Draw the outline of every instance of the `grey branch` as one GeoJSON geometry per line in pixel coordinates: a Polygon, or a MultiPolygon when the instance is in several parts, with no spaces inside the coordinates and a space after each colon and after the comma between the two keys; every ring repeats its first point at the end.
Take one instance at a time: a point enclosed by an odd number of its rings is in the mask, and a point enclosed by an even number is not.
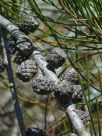
{"type": "MultiPolygon", "coordinates": [[[[66,111],[68,114],[70,118],[73,125],[77,131],[80,136],[89,136],[91,135],[87,132],[85,127],[82,121],[75,111],[76,111],[76,110],[73,104],[72,103],[67,107],[66,111]]],[[[41,70],[48,78],[49,79],[55,83],[56,85],[59,81],[59,80],[55,73],[52,71],[51,71],[47,68],[48,64],[45,59],[41,54],[40,52],[36,51],[34,51],[32,56],[35,61],[36,59],[36,62],[41,70]]]]}

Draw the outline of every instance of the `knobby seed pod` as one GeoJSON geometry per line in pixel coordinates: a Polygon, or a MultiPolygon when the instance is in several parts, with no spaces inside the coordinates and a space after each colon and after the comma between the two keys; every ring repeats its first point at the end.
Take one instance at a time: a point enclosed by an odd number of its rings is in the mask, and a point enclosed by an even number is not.
{"type": "Polygon", "coordinates": [[[20,66],[19,65],[16,71],[17,78],[18,76],[23,82],[27,82],[31,80],[35,75],[36,74],[38,69],[37,66],[36,62],[32,60],[27,60],[23,62],[22,62],[20,66]]]}
{"type": "Polygon", "coordinates": [[[74,84],[79,84],[78,76],[77,73],[74,68],[70,68],[72,69],[66,69],[62,74],[60,77],[60,80],[65,80],[69,82],[71,82],[69,83],[76,85],[74,84]]]}
{"type": "Polygon", "coordinates": [[[8,43],[9,51],[11,54],[14,54],[16,51],[17,50],[15,41],[14,40],[10,40],[8,43]]]}
{"type": "Polygon", "coordinates": [[[72,97],[73,91],[72,85],[68,84],[64,79],[63,81],[59,81],[59,82],[56,86],[56,88],[54,92],[56,98],[59,102],[63,104],[64,103],[68,102],[72,97]]]}
{"type": "Polygon", "coordinates": [[[20,64],[26,60],[27,58],[28,60],[28,57],[20,53],[21,52],[16,51],[14,55],[14,62],[18,64],[20,64]]]}
{"type": "Polygon", "coordinates": [[[33,32],[32,33],[39,27],[39,24],[37,20],[34,16],[27,14],[22,14],[22,19],[20,23],[18,23],[19,30],[25,33],[25,34],[29,34],[29,32],[33,32]]]}
{"type": "Polygon", "coordinates": [[[31,127],[32,128],[27,128],[26,131],[26,136],[46,136],[46,134],[44,130],[39,128],[35,128],[31,127]]]}
{"type": "Polygon", "coordinates": [[[89,116],[87,112],[85,111],[84,111],[77,109],[76,112],[79,116],[83,122],[83,123],[87,123],[89,120],[89,116]]]}
{"type": "Polygon", "coordinates": [[[82,89],[80,85],[72,85],[73,90],[72,101],[73,103],[77,103],[82,101],[83,100],[83,96],[82,89]]]}
{"type": "Polygon", "coordinates": [[[5,65],[2,59],[0,59],[0,72],[3,72],[5,69],[5,65]]]}
{"type": "Polygon", "coordinates": [[[21,38],[17,40],[16,45],[17,50],[22,53],[22,54],[26,56],[30,56],[31,55],[33,51],[33,47],[31,41],[29,39],[25,38],[21,38]]]}
{"type": "Polygon", "coordinates": [[[47,95],[52,92],[53,92],[55,88],[54,83],[47,78],[45,77],[40,77],[36,79],[35,79],[32,84],[32,87],[35,93],[36,92],[38,94],[43,95],[47,95]]]}
{"type": "Polygon", "coordinates": [[[57,47],[53,48],[51,52],[48,54],[47,59],[48,64],[52,67],[56,69],[60,67],[61,65],[62,67],[62,65],[65,61],[66,57],[67,58],[66,54],[61,48],[57,47]]]}

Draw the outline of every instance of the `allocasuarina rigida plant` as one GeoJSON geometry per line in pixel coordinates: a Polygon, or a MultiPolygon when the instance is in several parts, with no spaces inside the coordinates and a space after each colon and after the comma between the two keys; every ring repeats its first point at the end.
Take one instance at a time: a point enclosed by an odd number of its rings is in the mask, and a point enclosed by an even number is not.
{"type": "MultiPolygon", "coordinates": [[[[44,130],[40,128],[33,128],[35,127],[26,128],[24,124],[24,118],[22,117],[22,113],[21,108],[19,103],[13,75],[13,69],[10,58],[10,54],[14,54],[14,62],[20,65],[17,67],[16,73],[17,77],[24,82],[28,82],[32,79],[32,87],[35,93],[42,95],[48,95],[52,93],[54,93],[55,98],[62,107],[67,114],[74,128],[76,133],[81,136],[90,136],[90,134],[86,129],[84,123],[88,121],[88,114],[86,111],[82,111],[75,108],[75,104],[82,101],[83,100],[83,96],[82,89],[80,83],[78,79],[77,73],[74,68],[69,69],[65,70],[63,74],[59,77],[58,76],[55,71],[55,69],[57,69],[62,66],[65,62],[67,58],[67,56],[63,49],[62,49],[58,47],[53,48],[45,58],[41,53],[33,44],[31,40],[26,36],[31,32],[33,32],[38,28],[39,24],[35,18],[30,15],[24,14],[23,16],[23,20],[19,25],[18,23],[18,27],[2,16],[0,14],[0,35],[2,39],[2,48],[4,48],[0,51],[4,56],[4,60],[0,59],[0,72],[3,72],[4,69],[6,69],[8,77],[10,90],[11,91],[14,107],[20,130],[22,136],[43,136],[47,135],[45,131],[46,130],[44,130]],[[13,40],[9,41],[7,36],[7,32],[11,34],[12,39],[13,40]]],[[[73,133],[72,133],[69,135],[77,135],[73,133]]]]}

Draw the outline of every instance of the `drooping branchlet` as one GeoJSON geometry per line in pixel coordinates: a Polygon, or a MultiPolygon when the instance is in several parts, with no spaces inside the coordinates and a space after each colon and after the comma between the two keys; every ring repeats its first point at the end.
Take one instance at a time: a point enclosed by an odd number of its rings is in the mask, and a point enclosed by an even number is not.
{"type": "Polygon", "coordinates": [[[47,78],[45,77],[41,77],[36,79],[35,79],[32,84],[32,85],[34,92],[36,92],[38,94],[43,95],[47,95],[52,92],[53,92],[55,88],[54,83],[47,78]]]}
{"type": "Polygon", "coordinates": [[[31,60],[27,60],[23,62],[22,62],[20,66],[19,65],[16,71],[16,75],[23,81],[26,82],[31,80],[32,78],[33,77],[34,77],[37,72],[38,69],[37,66],[36,62],[31,60]]]}
{"type": "Polygon", "coordinates": [[[39,24],[36,18],[33,16],[32,15],[23,13],[22,15],[22,19],[18,24],[19,30],[25,33],[25,34],[29,34],[31,31],[32,33],[38,28],[39,24]]]}
{"type": "Polygon", "coordinates": [[[62,67],[62,65],[65,61],[66,57],[67,58],[66,54],[61,48],[57,47],[53,48],[51,52],[48,54],[47,59],[48,64],[52,67],[56,69],[60,67],[61,65],[62,67]]]}
{"type": "Polygon", "coordinates": [[[39,128],[35,128],[31,127],[32,128],[27,128],[26,131],[26,136],[46,136],[45,131],[43,129],[39,128]]]}

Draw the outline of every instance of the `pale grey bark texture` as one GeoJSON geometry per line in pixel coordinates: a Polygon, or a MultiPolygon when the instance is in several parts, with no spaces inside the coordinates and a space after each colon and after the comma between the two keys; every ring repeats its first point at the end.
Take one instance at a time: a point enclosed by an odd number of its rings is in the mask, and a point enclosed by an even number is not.
{"type": "MultiPolygon", "coordinates": [[[[34,51],[32,55],[33,59],[37,61],[36,62],[44,75],[45,75],[52,81],[56,84],[60,81],[59,80],[57,76],[54,72],[54,69],[49,68],[47,63],[45,59],[40,53],[39,51],[34,51]]],[[[74,108],[73,104],[71,104],[67,107],[66,111],[68,114],[70,118],[73,125],[77,131],[77,133],[81,136],[90,136],[89,132],[87,132],[85,127],[82,121],[79,117],[75,111],[76,111],[75,106],[74,108]]],[[[14,36],[15,34],[16,39],[24,37],[27,37],[22,33],[20,32],[18,28],[9,21],[3,17],[1,15],[0,17],[0,25],[7,30],[14,36]]]]}
{"type": "Polygon", "coordinates": [[[68,108],[66,110],[67,114],[68,112],[69,118],[70,118],[72,123],[73,123],[73,125],[80,136],[89,136],[91,135],[87,132],[85,127],[82,121],[81,119],[80,121],[80,117],[76,114],[74,105],[72,105],[68,106],[68,108]]]}

